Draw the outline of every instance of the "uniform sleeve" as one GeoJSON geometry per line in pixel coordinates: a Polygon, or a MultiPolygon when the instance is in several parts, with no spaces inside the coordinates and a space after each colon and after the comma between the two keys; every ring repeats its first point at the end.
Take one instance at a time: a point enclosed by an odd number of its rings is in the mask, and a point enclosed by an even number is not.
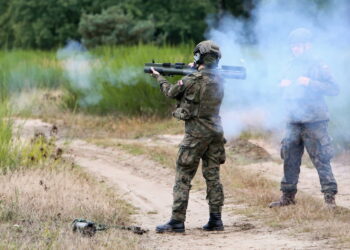
{"type": "Polygon", "coordinates": [[[315,88],[316,90],[320,92],[324,95],[331,96],[335,96],[339,94],[339,89],[338,85],[334,82],[332,75],[328,66],[324,64],[320,64],[318,70],[318,75],[316,79],[311,79],[310,83],[310,87],[315,88]]]}
{"type": "Polygon", "coordinates": [[[175,99],[181,96],[188,86],[193,82],[194,78],[193,76],[186,76],[184,77],[175,84],[172,84],[167,81],[163,76],[159,75],[156,79],[160,85],[161,92],[166,96],[170,98],[174,98],[175,99]]]}

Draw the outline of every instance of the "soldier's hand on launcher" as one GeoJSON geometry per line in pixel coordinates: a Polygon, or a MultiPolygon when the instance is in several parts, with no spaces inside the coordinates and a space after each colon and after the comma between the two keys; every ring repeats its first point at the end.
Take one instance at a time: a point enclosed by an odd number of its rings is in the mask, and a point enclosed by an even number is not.
{"type": "Polygon", "coordinates": [[[302,76],[297,79],[297,83],[300,85],[308,86],[310,82],[311,79],[307,77],[302,76]]]}
{"type": "Polygon", "coordinates": [[[161,74],[152,67],[151,68],[152,71],[151,76],[156,77],[160,75],[161,74]]]}
{"type": "Polygon", "coordinates": [[[188,64],[189,65],[187,66],[194,67],[194,62],[192,62],[188,64]]]}
{"type": "Polygon", "coordinates": [[[290,80],[286,79],[282,80],[280,83],[280,87],[287,87],[291,85],[292,83],[290,80]]]}

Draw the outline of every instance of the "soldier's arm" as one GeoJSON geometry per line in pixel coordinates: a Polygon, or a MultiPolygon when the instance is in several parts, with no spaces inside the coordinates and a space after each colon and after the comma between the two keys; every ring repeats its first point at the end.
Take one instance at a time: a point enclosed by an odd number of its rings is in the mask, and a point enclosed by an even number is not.
{"type": "Polygon", "coordinates": [[[325,95],[331,96],[335,96],[339,94],[339,88],[337,84],[335,83],[331,73],[328,66],[322,63],[319,67],[317,79],[311,79],[310,82],[310,87],[314,88],[318,91],[325,95]]]}
{"type": "Polygon", "coordinates": [[[186,76],[180,80],[175,84],[172,84],[167,81],[163,76],[159,75],[155,77],[160,85],[160,88],[161,90],[164,95],[170,98],[175,98],[175,99],[179,97],[191,83],[193,79],[191,78],[194,78],[190,76],[186,76]]]}

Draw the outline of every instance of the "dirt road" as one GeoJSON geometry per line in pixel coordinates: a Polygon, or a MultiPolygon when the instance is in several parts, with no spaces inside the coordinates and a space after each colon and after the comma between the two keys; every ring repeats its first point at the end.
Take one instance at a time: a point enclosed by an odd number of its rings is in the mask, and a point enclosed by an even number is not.
{"type": "MultiPolygon", "coordinates": [[[[172,197],[172,186],[174,179],[174,171],[158,164],[144,156],[134,156],[120,149],[100,147],[81,140],[71,140],[68,144],[66,151],[78,165],[92,173],[98,178],[102,178],[110,185],[114,187],[123,194],[123,198],[138,208],[138,213],[134,216],[135,224],[148,228],[150,232],[143,237],[143,247],[153,249],[319,249],[321,242],[314,242],[299,238],[288,236],[288,229],[278,231],[273,230],[259,222],[232,213],[232,207],[238,205],[233,205],[230,199],[226,199],[226,205],[223,212],[223,218],[225,225],[225,232],[211,233],[205,232],[200,229],[206,222],[208,218],[208,208],[204,191],[191,192],[186,225],[186,234],[157,234],[153,231],[156,225],[167,221],[170,217],[172,197]]],[[[22,134],[30,136],[37,130],[47,133],[52,125],[37,120],[16,121],[21,124],[22,134]]],[[[64,138],[60,138],[60,144],[67,144],[64,138]]]]}

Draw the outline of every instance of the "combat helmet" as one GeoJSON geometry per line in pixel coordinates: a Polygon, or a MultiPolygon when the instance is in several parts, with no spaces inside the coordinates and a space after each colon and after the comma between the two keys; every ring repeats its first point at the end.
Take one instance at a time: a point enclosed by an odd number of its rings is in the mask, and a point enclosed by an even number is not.
{"type": "Polygon", "coordinates": [[[290,44],[294,44],[307,43],[312,42],[313,36],[311,31],[305,28],[298,28],[296,29],[295,29],[289,33],[288,40],[290,44]]]}
{"type": "Polygon", "coordinates": [[[221,52],[219,46],[212,41],[210,40],[205,40],[207,41],[203,41],[196,45],[193,52],[194,56],[194,61],[196,65],[202,64],[206,65],[210,67],[216,67],[221,57],[221,52]]]}

